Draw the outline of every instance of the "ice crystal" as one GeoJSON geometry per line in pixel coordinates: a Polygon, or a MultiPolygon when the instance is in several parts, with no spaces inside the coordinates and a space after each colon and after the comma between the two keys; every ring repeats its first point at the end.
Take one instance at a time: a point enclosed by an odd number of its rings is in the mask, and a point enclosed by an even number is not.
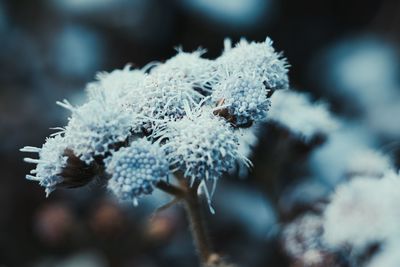
{"type": "Polygon", "coordinates": [[[171,165],[184,173],[184,176],[190,178],[192,182],[197,179],[215,180],[223,174],[233,168],[236,160],[241,158],[238,152],[238,140],[229,124],[222,119],[212,114],[211,110],[203,111],[199,110],[180,120],[167,124],[166,128],[162,134],[162,138],[166,140],[165,149],[171,165]]]}
{"type": "Polygon", "coordinates": [[[57,184],[61,183],[64,179],[60,175],[67,162],[67,156],[64,155],[65,149],[67,148],[67,144],[65,138],[60,135],[56,135],[46,139],[46,141],[42,147],[43,148],[30,147],[28,146],[21,149],[22,152],[27,152],[38,153],[39,157],[38,159],[27,158],[23,159],[27,162],[37,164],[35,169],[31,170],[31,174],[26,176],[27,179],[35,181],[38,181],[41,186],[45,187],[46,195],[49,195],[55,188],[57,184]]]}
{"type": "Polygon", "coordinates": [[[98,100],[103,101],[103,99],[107,100],[111,104],[123,103],[126,97],[138,92],[142,89],[141,86],[143,82],[146,75],[143,71],[135,69],[132,70],[130,65],[126,65],[123,69],[118,69],[113,71],[109,73],[105,72],[101,72],[96,75],[96,81],[88,84],[87,88],[88,94],[90,100],[98,100]]]}
{"type": "Polygon", "coordinates": [[[169,171],[169,166],[164,154],[159,145],[153,144],[145,139],[139,139],[131,143],[129,147],[124,147],[113,153],[106,161],[106,171],[112,176],[108,183],[108,187],[119,199],[123,200],[132,201],[136,204],[137,202],[137,198],[143,195],[151,194],[155,185],[158,181],[167,179],[169,171]]]}
{"type": "Polygon", "coordinates": [[[263,42],[258,43],[256,42],[249,42],[244,39],[237,43],[235,47],[231,48],[230,40],[226,40],[225,45],[225,50],[221,57],[216,60],[218,67],[222,73],[222,75],[227,72],[235,74],[240,73],[246,73],[256,78],[264,84],[266,88],[275,90],[288,88],[288,83],[287,68],[288,66],[285,60],[280,53],[276,53],[272,45],[272,40],[268,38],[263,42]]]}
{"type": "Polygon", "coordinates": [[[67,102],[58,103],[73,112],[64,131],[65,137],[71,145],[70,147],[81,160],[89,164],[94,160],[96,156],[104,156],[129,137],[131,128],[134,124],[133,119],[129,114],[120,112],[120,110],[103,102],[92,100],[79,107],[73,107],[67,102]]]}
{"type": "Polygon", "coordinates": [[[148,131],[153,131],[157,124],[168,122],[166,121],[180,119],[185,116],[185,103],[195,107],[204,97],[190,86],[184,82],[179,82],[166,79],[162,76],[149,75],[145,80],[141,93],[137,97],[141,100],[128,106],[132,113],[140,114],[138,118],[142,121],[140,125],[148,131]]]}
{"type": "Polygon", "coordinates": [[[206,51],[199,49],[191,53],[183,52],[182,49],[178,49],[178,54],[174,57],[168,60],[163,64],[159,64],[151,70],[151,75],[155,76],[166,81],[173,83],[177,86],[187,86],[196,89],[200,89],[205,91],[209,91],[210,87],[214,80],[216,75],[215,62],[201,57],[206,51]]]}
{"type": "Polygon", "coordinates": [[[215,102],[222,101],[222,106],[227,108],[230,115],[235,116],[235,123],[239,125],[255,121],[262,121],[266,119],[268,109],[270,105],[270,101],[267,97],[267,92],[262,82],[250,76],[237,75],[230,77],[216,85],[212,94],[212,97],[215,102]]]}

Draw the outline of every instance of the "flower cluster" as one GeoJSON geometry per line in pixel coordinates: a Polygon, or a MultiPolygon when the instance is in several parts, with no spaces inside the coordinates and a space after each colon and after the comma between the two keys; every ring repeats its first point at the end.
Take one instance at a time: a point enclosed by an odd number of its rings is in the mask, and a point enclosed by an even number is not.
{"type": "Polygon", "coordinates": [[[273,49],[271,40],[267,38],[265,42],[256,43],[243,40],[233,47],[226,39],[224,53],[215,60],[203,58],[204,50],[198,50],[191,53],[184,52],[179,48],[177,55],[163,63],[151,63],[142,69],[132,69],[129,65],[120,70],[99,73],[95,81],[87,85],[88,102],[76,107],[65,100],[57,103],[72,112],[67,125],[53,137],[48,139],[42,148],[24,147],[22,151],[39,153],[39,159],[25,159],[38,165],[27,178],[37,180],[49,193],[59,185],[70,187],[82,185],[88,178],[78,182],[73,180],[81,173],[85,173],[86,177],[99,174],[108,178],[108,188],[120,199],[136,202],[139,197],[151,193],[160,181],[168,182],[168,178],[171,173],[178,173],[189,180],[191,184],[198,182],[206,189],[205,182],[210,181],[215,182],[225,173],[233,169],[239,163],[247,165],[250,163],[242,151],[248,155],[250,148],[255,141],[247,141],[243,132],[255,124],[266,121],[273,91],[288,88],[287,64],[284,58],[273,49]]]}

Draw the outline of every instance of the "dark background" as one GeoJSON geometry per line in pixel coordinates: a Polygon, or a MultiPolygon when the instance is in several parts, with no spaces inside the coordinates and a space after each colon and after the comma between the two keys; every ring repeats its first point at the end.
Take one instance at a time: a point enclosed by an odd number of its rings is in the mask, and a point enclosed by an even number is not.
{"type": "MultiPolygon", "coordinates": [[[[55,105],[55,101],[65,98],[76,104],[82,103],[85,84],[93,79],[97,71],[111,71],[132,62],[135,67],[143,67],[150,61],[167,59],[175,54],[174,48],[181,45],[185,51],[191,51],[200,46],[207,49],[206,57],[215,58],[222,52],[224,38],[229,37],[236,41],[242,37],[261,42],[267,36],[271,37],[277,50],[283,51],[291,66],[289,75],[292,88],[310,93],[314,99],[325,99],[336,115],[351,123],[362,122],[377,148],[391,146],[390,152],[396,153],[400,131],[392,125],[399,125],[399,109],[384,111],[379,117],[380,122],[390,120],[381,127],[370,122],[365,110],[374,109],[369,102],[359,100],[359,94],[370,94],[367,87],[350,95],[340,76],[335,76],[335,67],[341,60],[366,47],[384,54],[383,72],[380,64],[374,65],[363,74],[363,69],[349,68],[363,78],[371,73],[382,73],[382,80],[392,79],[389,89],[398,93],[400,28],[400,1],[330,0],[299,1],[285,0],[186,1],[146,0],[58,0],[11,0],[0,2],[0,169],[0,266],[175,266],[196,266],[196,258],[182,210],[177,207],[153,216],[151,211],[164,201],[163,196],[158,196],[137,208],[116,203],[105,191],[104,186],[95,184],[72,191],[58,190],[46,198],[41,187],[23,178],[31,166],[23,162],[19,148],[28,145],[40,146],[51,132],[48,128],[65,125],[68,113],[55,105]],[[206,3],[214,7],[206,9],[195,3],[206,3]],[[228,8],[236,2],[239,8],[228,8]]],[[[219,185],[215,202],[217,213],[206,217],[216,249],[240,266],[287,266],[290,260],[281,249],[277,234],[280,224],[297,214],[291,207],[284,209],[278,203],[287,203],[281,194],[293,185],[293,180],[310,176],[309,167],[304,163],[314,145],[306,144],[284,135],[278,128],[262,133],[260,145],[252,158],[255,165],[248,178],[224,177],[219,185]],[[278,166],[270,164],[283,151],[278,166]],[[285,170],[276,173],[276,167],[285,170]],[[271,179],[271,173],[275,173],[276,179],[271,179]],[[290,147],[282,148],[282,142],[290,147]]],[[[375,100],[385,107],[385,96],[375,100]]],[[[324,196],[325,187],[319,191],[324,196]]],[[[385,94],[383,83],[381,96],[385,94]]]]}

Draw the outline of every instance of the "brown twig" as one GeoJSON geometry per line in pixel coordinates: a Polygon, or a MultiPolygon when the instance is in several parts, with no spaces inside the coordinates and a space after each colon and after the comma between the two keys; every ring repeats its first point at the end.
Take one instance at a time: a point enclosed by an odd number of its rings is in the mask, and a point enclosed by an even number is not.
{"type": "Polygon", "coordinates": [[[195,246],[202,266],[210,266],[210,262],[212,255],[216,255],[212,250],[206,228],[204,222],[204,220],[202,212],[202,208],[197,192],[199,186],[199,182],[196,182],[191,186],[188,184],[186,179],[182,179],[179,175],[175,178],[179,181],[180,187],[170,184],[166,182],[161,182],[156,185],[161,190],[183,201],[187,216],[190,224],[190,228],[194,241],[195,246]]]}
{"type": "Polygon", "coordinates": [[[190,228],[199,257],[201,262],[203,266],[207,266],[209,262],[210,256],[213,254],[208,235],[204,222],[201,205],[198,196],[197,192],[198,184],[196,184],[191,187],[188,186],[187,193],[185,199],[185,207],[190,224],[190,228]]]}

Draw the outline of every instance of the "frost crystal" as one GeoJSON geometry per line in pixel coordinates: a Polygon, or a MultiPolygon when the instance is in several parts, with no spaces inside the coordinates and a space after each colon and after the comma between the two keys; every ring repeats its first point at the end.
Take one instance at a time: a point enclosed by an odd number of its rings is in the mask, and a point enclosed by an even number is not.
{"type": "Polygon", "coordinates": [[[228,123],[212,114],[211,110],[199,112],[194,112],[181,120],[167,124],[167,126],[162,135],[166,142],[164,146],[169,160],[172,166],[183,172],[185,177],[189,177],[193,183],[194,179],[203,180],[215,180],[223,174],[233,168],[236,160],[241,158],[238,152],[238,140],[228,123]]]}
{"type": "Polygon", "coordinates": [[[143,195],[151,194],[156,183],[168,177],[169,169],[168,161],[167,163],[164,153],[157,144],[153,144],[145,139],[138,139],[140,140],[133,141],[129,147],[124,147],[113,153],[111,157],[106,159],[106,172],[112,176],[108,183],[108,187],[119,199],[123,200],[132,201],[136,204],[137,202],[137,198],[143,195]]]}
{"type": "Polygon", "coordinates": [[[39,154],[39,159],[26,158],[24,159],[26,162],[33,163],[37,164],[36,168],[30,171],[31,175],[27,175],[26,178],[34,181],[38,181],[41,186],[45,187],[47,197],[63,179],[60,175],[67,162],[67,158],[64,154],[67,144],[65,138],[60,135],[56,135],[53,137],[47,138],[42,148],[30,147],[25,147],[20,150],[23,152],[31,152],[39,154]]]}
{"type": "Polygon", "coordinates": [[[262,82],[249,76],[241,76],[239,75],[230,77],[215,86],[212,97],[215,102],[221,101],[223,106],[228,108],[229,114],[235,116],[235,123],[239,125],[254,121],[262,121],[266,119],[266,115],[270,105],[270,101],[267,97],[267,92],[262,82]]]}
{"type": "Polygon", "coordinates": [[[312,138],[317,133],[326,133],[334,130],[337,126],[337,122],[331,116],[325,105],[322,103],[311,104],[307,95],[288,90],[276,91],[271,98],[272,104],[269,113],[269,119],[289,129],[294,133],[308,139],[312,138]]]}
{"type": "Polygon", "coordinates": [[[154,130],[158,124],[166,122],[170,120],[176,120],[182,118],[185,114],[185,103],[194,106],[203,99],[203,96],[186,83],[177,81],[167,80],[162,76],[157,76],[149,75],[145,80],[142,91],[137,97],[140,98],[140,102],[135,102],[129,106],[132,113],[140,114],[139,118],[141,121],[140,126],[149,131],[154,130]]]}
{"type": "Polygon", "coordinates": [[[198,50],[191,53],[183,52],[180,48],[176,56],[168,60],[163,64],[158,65],[150,71],[152,75],[169,82],[174,83],[178,86],[185,86],[185,85],[194,89],[200,89],[204,91],[208,91],[215,78],[215,65],[214,61],[200,57],[205,53],[205,50],[198,50]]]}
{"type": "Polygon", "coordinates": [[[98,73],[96,77],[97,81],[88,84],[87,88],[88,94],[90,100],[94,100],[103,101],[105,98],[110,104],[114,103],[119,103],[123,101],[128,96],[133,92],[137,92],[141,89],[141,85],[146,75],[143,71],[134,69],[135,70],[131,70],[131,66],[128,65],[124,68],[115,70],[109,73],[103,72],[98,73]]]}
{"type": "Polygon", "coordinates": [[[133,120],[134,118],[127,113],[121,113],[120,110],[103,102],[92,100],[80,107],[74,108],[68,102],[58,103],[73,112],[69,120],[69,122],[64,131],[65,133],[65,137],[71,145],[70,147],[81,160],[89,164],[94,160],[96,156],[104,156],[121,143],[125,142],[130,134],[130,130],[134,124],[133,120]]]}
{"type": "Polygon", "coordinates": [[[230,41],[227,41],[224,53],[216,60],[219,70],[223,73],[227,72],[230,73],[246,73],[256,78],[264,84],[266,88],[275,90],[288,88],[288,83],[287,68],[288,66],[285,59],[283,59],[281,53],[276,53],[272,45],[272,40],[268,38],[263,42],[259,43],[255,42],[249,42],[243,39],[232,48],[230,46],[230,41]]]}

